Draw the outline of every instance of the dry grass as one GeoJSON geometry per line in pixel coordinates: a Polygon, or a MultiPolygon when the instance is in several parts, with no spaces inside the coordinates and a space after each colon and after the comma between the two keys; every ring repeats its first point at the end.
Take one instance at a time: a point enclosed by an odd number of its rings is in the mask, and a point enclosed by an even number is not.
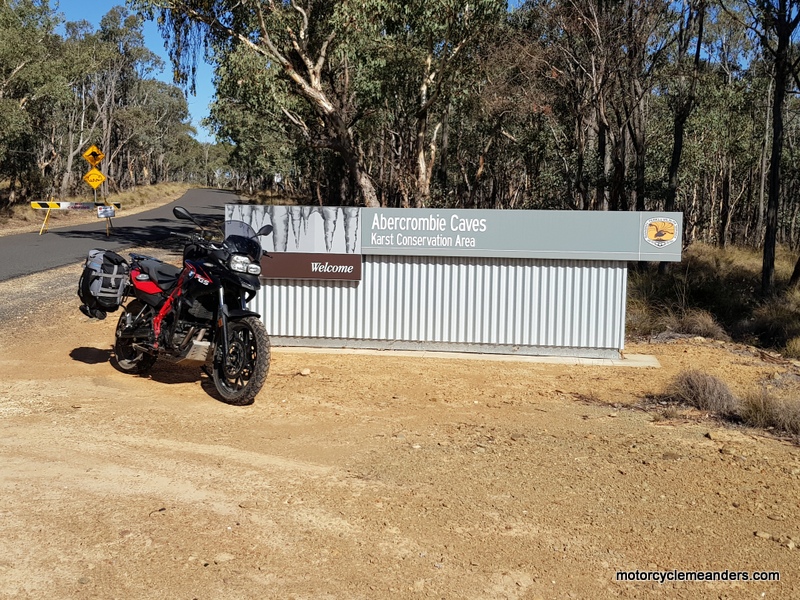
{"type": "MultiPolygon", "coordinates": [[[[674,403],[691,406],[711,413],[726,420],[743,424],[747,426],[771,431],[775,433],[800,436],[800,401],[794,398],[783,398],[763,389],[749,393],[740,399],[732,393],[725,382],[716,377],[697,370],[686,370],[678,374],[669,384],[662,398],[674,403]]],[[[668,407],[655,417],[656,420],[668,419],[678,411],[673,407],[668,407]]]]}
{"type": "Polygon", "coordinates": [[[796,337],[793,337],[787,341],[782,353],[785,357],[793,359],[800,359],[800,336],[796,337]]]}
{"type": "MultiPolygon", "coordinates": [[[[126,216],[154,208],[173,201],[183,195],[191,186],[186,184],[169,183],[150,186],[142,186],[136,189],[119,194],[111,195],[106,199],[110,202],[118,202],[123,206],[118,215],[126,216]]],[[[10,207],[0,214],[0,235],[5,235],[35,231],[41,227],[46,211],[33,209],[28,202],[10,207]]],[[[50,217],[50,228],[55,227],[97,221],[95,211],[81,210],[53,210],[50,217]]],[[[93,197],[74,197],[63,199],[67,202],[86,202],[93,201],[93,197]]]]}
{"type": "Polygon", "coordinates": [[[787,290],[786,291],[769,299],[754,310],[753,315],[748,327],[764,346],[779,348],[788,345],[789,340],[800,336],[800,290],[787,290]]]}
{"type": "Polygon", "coordinates": [[[729,417],[737,414],[738,402],[725,382],[716,377],[697,370],[687,370],[678,374],[669,385],[665,395],[671,401],[692,406],[701,410],[709,411],[724,417],[729,417]]]}
{"type": "Polygon", "coordinates": [[[729,336],[709,311],[701,309],[693,308],[684,312],[681,321],[681,326],[685,332],[701,336],[721,340],[728,340],[729,336]]]}
{"type": "Polygon", "coordinates": [[[659,330],[664,330],[721,340],[726,340],[730,339],[723,327],[719,324],[711,313],[702,309],[693,308],[677,313],[667,309],[658,319],[659,330]]]}
{"type": "Polygon", "coordinates": [[[241,191],[239,193],[243,200],[250,204],[263,205],[287,205],[291,206],[301,204],[306,205],[310,203],[310,199],[304,196],[294,196],[285,192],[268,190],[255,192],[254,194],[248,195],[241,191]]]}
{"type": "Polygon", "coordinates": [[[767,429],[772,429],[778,432],[800,435],[800,400],[779,398],[764,390],[747,394],[740,402],[739,414],[743,422],[749,426],[767,429]]]}
{"type": "Polygon", "coordinates": [[[721,249],[702,244],[693,244],[684,253],[682,262],[671,265],[667,274],[660,274],[654,264],[643,270],[629,270],[627,329],[628,335],[647,337],[667,332],[700,336],[717,339],[733,339],[775,349],[782,348],[794,337],[800,337],[800,293],[785,289],[797,257],[785,248],[779,248],[775,265],[777,290],[774,296],[765,299],[760,296],[762,254],[760,250],[737,248],[721,249]]]}

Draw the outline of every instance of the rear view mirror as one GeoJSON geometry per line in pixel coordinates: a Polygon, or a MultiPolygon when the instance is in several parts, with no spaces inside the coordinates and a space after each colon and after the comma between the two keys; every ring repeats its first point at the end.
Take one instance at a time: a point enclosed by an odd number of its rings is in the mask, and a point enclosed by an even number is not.
{"type": "Polygon", "coordinates": [[[194,217],[183,207],[178,206],[173,208],[173,215],[179,219],[193,221],[191,222],[196,223],[194,217]]]}
{"type": "Polygon", "coordinates": [[[259,236],[266,236],[271,234],[273,230],[273,226],[268,224],[269,225],[265,225],[259,229],[256,235],[259,236]]]}

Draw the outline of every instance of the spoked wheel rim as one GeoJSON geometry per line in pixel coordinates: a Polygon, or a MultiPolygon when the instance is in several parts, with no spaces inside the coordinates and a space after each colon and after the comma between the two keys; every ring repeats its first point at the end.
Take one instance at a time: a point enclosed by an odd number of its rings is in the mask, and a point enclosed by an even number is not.
{"type": "Polygon", "coordinates": [[[137,300],[129,304],[120,317],[118,322],[115,336],[114,353],[116,362],[119,369],[125,372],[142,374],[150,370],[156,360],[156,355],[148,353],[135,347],[137,341],[141,342],[146,341],[133,338],[124,338],[120,337],[121,332],[129,325],[130,315],[139,313],[143,308],[143,304],[137,300]]]}
{"type": "Polygon", "coordinates": [[[252,331],[247,327],[240,324],[232,324],[228,344],[228,354],[221,367],[221,374],[220,383],[231,393],[238,393],[246,387],[253,375],[253,369],[258,356],[258,347],[252,331]]]}
{"type": "Polygon", "coordinates": [[[121,318],[117,326],[117,339],[115,347],[115,353],[118,361],[124,361],[130,363],[135,362],[143,353],[134,348],[134,340],[131,338],[119,338],[119,333],[125,328],[125,324],[121,318]]]}
{"type": "Polygon", "coordinates": [[[255,316],[228,322],[228,350],[225,356],[221,343],[218,345],[212,374],[217,390],[225,402],[236,405],[246,405],[252,403],[264,384],[269,370],[270,352],[269,338],[262,322],[255,316]]]}

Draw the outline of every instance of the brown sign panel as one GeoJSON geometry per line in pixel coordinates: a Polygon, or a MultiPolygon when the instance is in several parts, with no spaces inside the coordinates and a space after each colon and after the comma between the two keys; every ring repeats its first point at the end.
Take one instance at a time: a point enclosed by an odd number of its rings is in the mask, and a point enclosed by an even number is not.
{"type": "Polygon", "coordinates": [[[280,252],[263,257],[261,263],[262,270],[261,277],[268,279],[295,279],[320,280],[360,281],[362,277],[362,256],[357,254],[286,253],[280,252]]]}

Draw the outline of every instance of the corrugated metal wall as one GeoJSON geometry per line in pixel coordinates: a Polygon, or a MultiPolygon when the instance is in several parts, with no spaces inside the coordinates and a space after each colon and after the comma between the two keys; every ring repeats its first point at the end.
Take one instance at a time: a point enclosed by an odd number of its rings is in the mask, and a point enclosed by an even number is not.
{"type": "MultiPolygon", "coordinates": [[[[262,281],[263,287],[251,307],[260,313],[274,342],[305,343],[309,345],[331,345],[331,340],[366,341],[384,343],[356,344],[362,347],[401,347],[398,342],[417,343],[422,348],[492,351],[511,351],[528,354],[552,353],[555,349],[623,350],[624,342],[627,266],[626,262],[397,256],[365,256],[361,283],[282,280],[262,281]]],[[[592,352],[570,352],[590,356],[599,355],[592,352]]]]}

